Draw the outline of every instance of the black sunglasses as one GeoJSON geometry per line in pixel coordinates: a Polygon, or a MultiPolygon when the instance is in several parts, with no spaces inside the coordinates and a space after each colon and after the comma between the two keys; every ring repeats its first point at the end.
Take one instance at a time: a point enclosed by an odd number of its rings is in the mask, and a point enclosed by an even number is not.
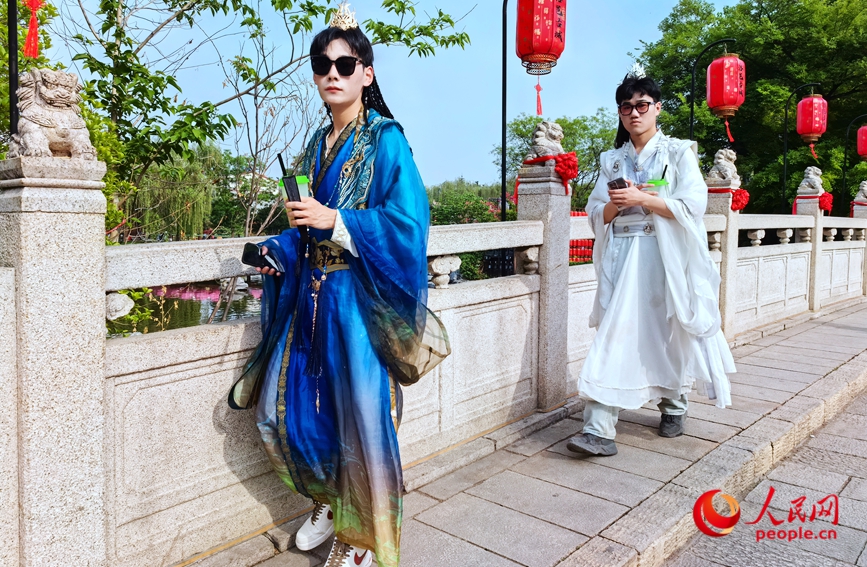
{"type": "Polygon", "coordinates": [[[639,114],[643,114],[647,113],[649,109],[651,104],[656,104],[655,102],[639,101],[637,104],[633,105],[629,103],[624,103],[619,106],[619,113],[624,116],[628,116],[632,113],[633,109],[637,110],[639,114]]]}
{"type": "Polygon", "coordinates": [[[335,60],[331,60],[327,56],[321,55],[315,55],[310,58],[312,70],[314,74],[322,76],[327,75],[330,71],[332,64],[336,66],[338,74],[344,77],[348,77],[353,75],[358,63],[363,63],[361,59],[350,56],[343,56],[339,57],[335,60]]]}

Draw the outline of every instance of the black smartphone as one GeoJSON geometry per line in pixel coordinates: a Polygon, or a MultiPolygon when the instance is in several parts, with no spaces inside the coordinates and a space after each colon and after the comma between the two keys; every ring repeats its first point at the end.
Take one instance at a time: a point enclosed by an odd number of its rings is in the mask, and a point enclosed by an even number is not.
{"type": "Polygon", "coordinates": [[[241,261],[245,264],[255,267],[262,268],[271,268],[282,274],[285,272],[281,262],[269,250],[267,254],[262,254],[262,244],[248,243],[244,245],[241,261]]]}
{"type": "Polygon", "coordinates": [[[619,177],[608,182],[609,189],[624,189],[628,187],[628,183],[623,177],[619,177]]]}

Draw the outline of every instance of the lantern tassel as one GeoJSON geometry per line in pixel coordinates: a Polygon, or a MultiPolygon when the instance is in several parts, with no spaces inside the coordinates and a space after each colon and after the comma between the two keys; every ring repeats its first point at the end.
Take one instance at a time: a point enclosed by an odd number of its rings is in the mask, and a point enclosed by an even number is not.
{"type": "Polygon", "coordinates": [[[542,116],[542,86],[541,82],[542,82],[540,78],[536,78],[536,116],[542,116]]]}
{"type": "Polygon", "coordinates": [[[541,79],[537,78],[537,84],[535,88],[537,92],[537,116],[543,116],[543,111],[541,95],[542,88],[540,84],[540,80],[541,79]]]}
{"type": "Polygon", "coordinates": [[[726,130],[728,137],[730,143],[734,143],[735,141],[732,135],[729,124],[728,118],[726,118],[725,121],[726,130]]]}
{"type": "Polygon", "coordinates": [[[814,143],[810,143],[809,146],[812,154],[815,160],[818,161],[818,157],[816,153],[814,148],[815,144],[814,143]]]}
{"type": "Polygon", "coordinates": [[[37,13],[43,4],[41,0],[29,0],[25,3],[31,12],[23,54],[24,56],[30,58],[37,58],[39,54],[38,20],[37,13]]]}

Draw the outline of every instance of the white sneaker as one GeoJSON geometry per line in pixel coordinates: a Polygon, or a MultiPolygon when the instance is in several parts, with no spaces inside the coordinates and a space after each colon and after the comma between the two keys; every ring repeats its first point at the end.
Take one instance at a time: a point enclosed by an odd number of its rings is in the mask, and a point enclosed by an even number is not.
{"type": "Polygon", "coordinates": [[[315,507],[312,515],[306,521],[296,534],[295,544],[298,549],[303,551],[307,551],[315,548],[327,540],[334,533],[333,518],[333,513],[329,505],[314,501],[315,507]]]}
{"type": "Polygon", "coordinates": [[[331,551],[324,567],[372,567],[374,555],[371,551],[355,547],[344,543],[335,538],[331,551]]]}

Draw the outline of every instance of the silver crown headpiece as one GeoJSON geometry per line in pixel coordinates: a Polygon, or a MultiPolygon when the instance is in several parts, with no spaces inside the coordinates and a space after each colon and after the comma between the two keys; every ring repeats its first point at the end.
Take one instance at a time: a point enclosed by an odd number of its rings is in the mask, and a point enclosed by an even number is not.
{"type": "Polygon", "coordinates": [[[345,31],[360,27],[355,17],[355,12],[349,10],[350,3],[344,2],[339,5],[337,10],[333,15],[330,23],[330,27],[336,27],[345,31]]]}
{"type": "Polygon", "coordinates": [[[636,61],[632,66],[627,74],[627,78],[642,79],[647,76],[646,71],[640,63],[636,61]]]}

